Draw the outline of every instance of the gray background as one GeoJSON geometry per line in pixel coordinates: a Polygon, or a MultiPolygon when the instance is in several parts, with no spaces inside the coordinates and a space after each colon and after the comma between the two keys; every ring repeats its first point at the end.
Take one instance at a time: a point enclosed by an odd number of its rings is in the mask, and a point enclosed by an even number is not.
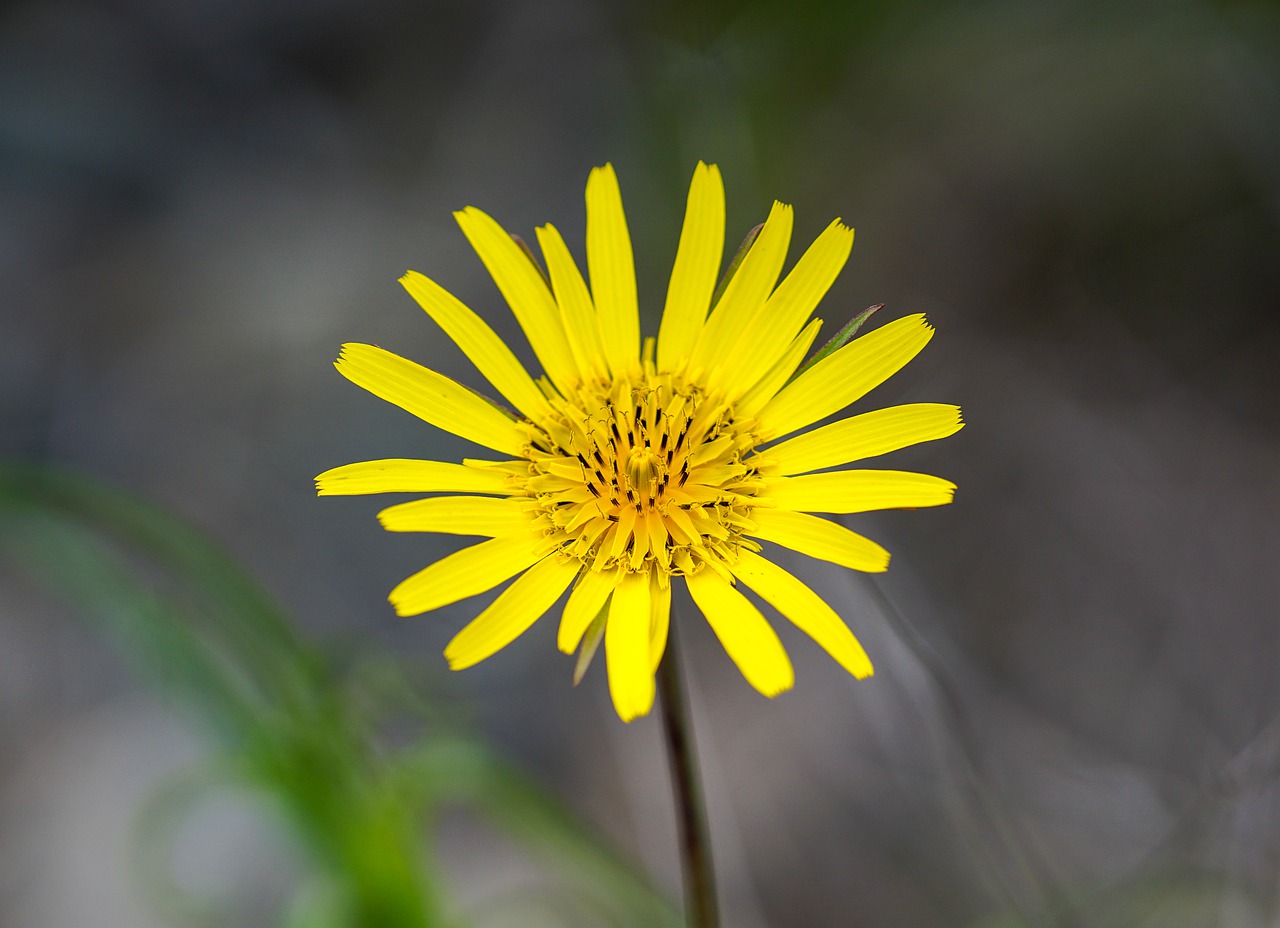
{"type": "MultiPolygon", "coordinates": [[[[1266,926],[1280,918],[1276,862],[1280,849],[1277,605],[1280,601],[1280,80],[1280,11],[1265,2],[702,4],[284,2],[129,0],[121,3],[15,2],[0,8],[0,455],[105,477],[185,516],[229,547],[326,646],[396,653],[470,713],[475,725],[675,893],[669,799],[655,718],[624,727],[611,712],[601,665],[575,690],[550,619],[479,668],[449,676],[438,653],[477,602],[403,621],[389,611],[386,591],[451,545],[440,538],[382,534],[374,498],[315,499],[309,478],[330,466],[381,456],[460,457],[467,446],[348,385],[330,366],[341,341],[372,341],[478,386],[476,374],[394,281],[408,267],[436,279],[512,336],[511,316],[449,215],[474,203],[520,234],[553,220],[581,257],[583,184],[591,165],[616,164],[637,249],[645,332],[653,334],[695,160],[718,161],[727,181],[731,240],[762,219],[773,196],[796,205],[796,252],[837,214],[858,229],[852,260],[821,308],[828,332],[866,304],[886,302],[881,319],[924,310],[939,330],[926,352],[858,408],[915,400],[961,403],[969,425],[954,438],[899,454],[888,465],[947,475],[961,487],[951,508],[851,518],[895,554],[890,574],[872,580],[810,562],[794,566],[849,618],[877,665],[875,679],[855,683],[795,630],[780,629],[798,668],[796,690],[772,702],[752,692],[699,621],[683,616],[728,924],[739,926],[1078,924],[1266,926]],[[1066,898],[1067,922],[1045,915],[1047,900],[1066,898]]],[[[121,852],[147,791],[206,751],[201,727],[156,697],[74,611],[11,572],[0,573],[0,923],[14,925],[158,926],[121,852]]],[[[256,899],[264,925],[289,889],[293,850],[245,796],[204,809],[187,824],[173,866],[198,889],[256,899]]],[[[446,867],[464,901],[537,883],[536,866],[493,834],[462,820],[446,826],[446,867]]]]}

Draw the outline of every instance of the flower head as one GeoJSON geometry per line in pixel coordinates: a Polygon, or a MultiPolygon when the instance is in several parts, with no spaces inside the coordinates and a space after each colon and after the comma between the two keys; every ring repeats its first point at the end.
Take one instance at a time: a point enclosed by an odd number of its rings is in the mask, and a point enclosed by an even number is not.
{"type": "Polygon", "coordinates": [[[610,165],[593,170],[587,184],[586,280],[553,225],[536,230],[547,273],[518,242],[480,209],[467,208],[454,215],[514,313],[546,375],[535,380],[480,316],[428,278],[410,271],[400,281],[515,411],[508,411],[447,377],[372,345],[346,344],[335,366],[352,382],[438,427],[498,452],[500,459],[449,463],[402,459],[371,461],[335,468],[316,478],[320,494],[447,493],[393,506],[378,514],[385,529],[484,537],[401,582],[389,596],[399,615],[421,614],[518,578],[449,642],[444,654],[454,670],[472,666],[514,641],[570,589],[557,636],[561,651],[591,654],[603,637],[611,693],[619,716],[628,721],[649,711],[668,630],[672,584],[682,582],[747,680],[769,697],[792,687],[793,668],[773,628],[741,590],[748,587],[807,633],[855,677],[869,676],[872,665],[851,631],[833,610],[800,580],[760,553],[763,540],[856,570],[884,571],[890,555],[877,544],[820,515],[946,504],[955,486],[942,478],[901,471],[835,468],[954,432],[962,426],[957,406],[918,403],[867,412],[786,438],[853,403],[905,365],[930,340],[932,329],[919,314],[893,321],[800,368],[821,323],[809,317],[849,257],[854,232],[834,220],[778,284],[793,226],[791,208],[778,202],[713,304],[724,246],[724,192],[717,167],[697,165],[658,336],[642,343],[632,251],[616,177],[610,165]]]}

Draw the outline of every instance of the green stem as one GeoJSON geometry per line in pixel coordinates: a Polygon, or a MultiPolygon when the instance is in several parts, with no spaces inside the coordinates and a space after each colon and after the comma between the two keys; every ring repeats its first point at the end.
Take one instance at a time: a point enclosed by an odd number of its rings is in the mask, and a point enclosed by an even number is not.
{"type": "Polygon", "coordinates": [[[687,922],[691,928],[718,928],[719,920],[710,843],[691,723],[680,674],[676,627],[672,622],[665,654],[658,669],[657,678],[677,816],[687,922]]]}

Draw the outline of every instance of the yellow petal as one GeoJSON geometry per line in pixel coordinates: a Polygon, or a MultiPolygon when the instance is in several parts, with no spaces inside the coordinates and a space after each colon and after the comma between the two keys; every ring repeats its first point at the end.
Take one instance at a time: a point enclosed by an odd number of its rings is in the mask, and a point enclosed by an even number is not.
{"type": "Polygon", "coordinates": [[[943,438],[956,432],[963,426],[959,406],[921,403],[890,407],[837,421],[779,444],[762,453],[761,458],[777,464],[782,475],[799,474],[870,458],[922,442],[943,438]]]}
{"type": "Polygon", "coordinates": [[[398,615],[405,616],[423,613],[491,589],[542,558],[542,539],[532,532],[518,533],[491,539],[458,551],[434,563],[403,581],[392,590],[389,599],[398,615]]]}
{"type": "Polygon", "coordinates": [[[410,270],[399,280],[407,291],[459,347],[500,394],[528,417],[533,418],[543,414],[548,408],[545,398],[521,363],[497,334],[474,312],[446,290],[422,274],[410,270]]]}
{"type": "Polygon", "coordinates": [[[516,456],[523,452],[525,441],[512,419],[480,397],[449,378],[376,346],[350,343],[343,345],[335,366],[342,375],[377,396],[440,428],[490,448],[516,456]]]}
{"type": "Polygon", "coordinates": [[[773,542],[806,555],[865,572],[884,572],[889,566],[890,554],[883,547],[835,522],[805,513],[776,509],[756,508],[751,517],[755,527],[748,534],[753,537],[773,542]]]}
{"type": "Polygon", "coordinates": [[[711,297],[718,280],[723,253],[725,229],[725,198],[723,184],[718,167],[699,162],[691,182],[684,221],[660,326],[657,347],[658,369],[672,370],[691,354],[707,314],[711,297]]]}
{"type": "Polygon", "coordinates": [[[736,342],[711,378],[711,387],[721,386],[730,401],[745,393],[784,355],[790,342],[803,326],[837,277],[847,260],[853,243],[854,231],[835,220],[813,243],[782,282],[739,334],[731,333],[736,342]]]}
{"type": "Polygon", "coordinates": [[[955,484],[945,479],[928,475],[901,471],[861,469],[791,477],[768,478],[760,495],[781,509],[805,512],[850,513],[899,508],[915,508],[948,504],[953,500],[955,484]]]}
{"type": "Polygon", "coordinates": [[[496,221],[479,209],[469,207],[453,215],[507,301],[548,376],[563,389],[578,383],[578,375],[560,319],[559,309],[542,276],[524,251],[496,221]]]}
{"type": "Polygon", "coordinates": [[[764,440],[785,435],[842,409],[888,379],[916,355],[932,337],[933,331],[921,313],[901,318],[857,338],[809,368],[781,390],[759,413],[761,436],[764,440]]]}
{"type": "Polygon", "coordinates": [[[798,368],[812,345],[821,326],[821,319],[812,319],[788,346],[784,354],[773,366],[741,399],[736,405],[739,415],[745,418],[754,417],[778,392],[798,368]]]}
{"type": "Polygon", "coordinates": [[[475,535],[495,537],[532,529],[533,519],[527,500],[476,496],[445,496],[418,500],[389,507],[378,514],[379,521],[386,530],[401,532],[431,532],[464,535],[475,535]]]}
{"type": "Polygon", "coordinates": [[[617,714],[625,723],[647,714],[652,706],[655,694],[654,674],[650,659],[651,598],[649,577],[645,572],[625,575],[615,590],[606,629],[605,645],[610,691],[617,714]]]}
{"type": "Polygon", "coordinates": [[[447,645],[444,654],[452,670],[465,669],[489,657],[513,641],[533,625],[560,596],[580,569],[578,561],[561,561],[551,554],[529,569],[497,597],[492,604],[460,631],[447,645]]]}
{"type": "Polygon", "coordinates": [[[686,579],[690,593],[729,655],[751,685],[766,696],[772,697],[791,688],[794,682],[793,668],[776,633],[758,610],[726,580],[713,570],[704,569],[686,579]]]}
{"type": "Polygon", "coordinates": [[[834,610],[804,583],[776,564],[751,552],[743,551],[739,561],[732,569],[733,574],[810,636],[850,673],[860,679],[871,675],[874,669],[860,643],[834,610]]]}
{"type": "Polygon", "coordinates": [[[605,604],[618,582],[618,572],[614,570],[601,572],[585,569],[564,607],[556,645],[562,652],[568,654],[576,649],[583,635],[605,604]]]}
{"type": "Polygon", "coordinates": [[[651,575],[650,592],[651,613],[650,618],[650,647],[651,669],[655,674],[664,654],[669,631],[671,598],[671,587],[669,581],[664,587],[656,572],[651,575]]]}
{"type": "Polygon", "coordinates": [[[550,223],[535,230],[548,270],[572,354],[580,371],[603,379],[608,377],[608,367],[604,357],[596,311],[586,284],[560,233],[550,223]]]}
{"type": "Polygon", "coordinates": [[[635,273],[632,250],[616,174],[611,164],[591,170],[586,189],[586,250],[591,289],[607,361],[615,376],[630,370],[639,361],[640,333],[635,273]]]}
{"type": "Polygon", "coordinates": [[[763,227],[733,276],[698,337],[693,354],[693,367],[710,368],[728,344],[732,344],[747,324],[764,304],[777,279],[785,260],[793,224],[793,212],[790,206],[775,201],[763,227]]]}
{"type": "Polygon", "coordinates": [[[508,492],[508,474],[499,470],[490,470],[458,464],[409,459],[382,459],[351,464],[330,469],[315,478],[319,495],[352,495],[397,492],[466,492],[504,494],[508,492]]]}

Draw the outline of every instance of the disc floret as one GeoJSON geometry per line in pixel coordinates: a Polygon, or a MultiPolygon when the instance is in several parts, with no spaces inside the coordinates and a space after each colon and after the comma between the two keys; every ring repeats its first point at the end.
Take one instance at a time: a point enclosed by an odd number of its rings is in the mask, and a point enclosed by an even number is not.
{"type": "Polygon", "coordinates": [[[680,374],[657,373],[648,365],[646,371],[581,386],[567,396],[551,398],[552,415],[537,423],[526,421],[528,476],[516,482],[535,507],[544,534],[564,558],[577,558],[587,570],[653,573],[665,588],[671,575],[691,576],[707,566],[728,578],[741,550],[759,551],[761,546],[743,536],[755,526],[751,519],[763,481],[742,456],[757,444],[753,421],[735,418],[731,406],[680,374]]]}

